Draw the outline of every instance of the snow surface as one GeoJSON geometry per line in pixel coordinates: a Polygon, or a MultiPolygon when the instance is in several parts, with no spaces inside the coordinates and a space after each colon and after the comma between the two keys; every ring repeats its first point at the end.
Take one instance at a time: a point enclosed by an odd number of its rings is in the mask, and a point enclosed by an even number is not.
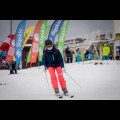
{"type": "MultiPolygon", "coordinates": [[[[120,62],[118,61],[105,61],[104,60],[103,65],[97,64],[99,65],[95,65],[93,64],[97,61],[85,61],[87,62],[65,64],[66,69],[68,74],[81,86],[81,88],[65,73],[64,72],[64,76],[66,80],[67,86],[69,93],[74,94],[74,98],[69,98],[64,96],[62,99],[57,98],[54,93],[50,80],[50,77],[48,72],[47,71],[48,85],[45,73],[43,70],[43,66],[39,67],[34,67],[30,69],[31,68],[28,69],[18,70],[18,74],[11,75],[7,75],[9,74],[9,70],[0,70],[0,85],[1,83],[0,87],[0,100],[120,100],[120,62]],[[48,84],[49,84],[50,90],[49,92],[48,84]],[[6,84],[6,85],[3,84],[7,83],[6,84]]],[[[60,88],[60,92],[62,93],[62,91],[60,88]]]]}

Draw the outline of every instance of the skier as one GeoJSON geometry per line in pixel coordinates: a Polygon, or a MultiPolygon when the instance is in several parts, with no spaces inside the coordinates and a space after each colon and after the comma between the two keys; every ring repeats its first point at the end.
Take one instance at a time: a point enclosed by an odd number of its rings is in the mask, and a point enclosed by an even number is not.
{"type": "Polygon", "coordinates": [[[51,77],[51,80],[52,86],[54,89],[56,96],[60,96],[61,95],[59,91],[57,79],[55,72],[56,71],[57,73],[60,84],[60,85],[65,96],[68,96],[68,92],[66,84],[66,82],[63,76],[63,72],[67,72],[66,71],[64,67],[63,59],[60,52],[53,44],[51,40],[47,39],[45,42],[45,47],[43,55],[43,61],[45,69],[45,73],[48,70],[51,77]]]}
{"type": "Polygon", "coordinates": [[[10,74],[14,74],[15,73],[13,72],[14,70],[17,75],[16,63],[16,61],[15,60],[11,60],[9,63],[10,74]]]}

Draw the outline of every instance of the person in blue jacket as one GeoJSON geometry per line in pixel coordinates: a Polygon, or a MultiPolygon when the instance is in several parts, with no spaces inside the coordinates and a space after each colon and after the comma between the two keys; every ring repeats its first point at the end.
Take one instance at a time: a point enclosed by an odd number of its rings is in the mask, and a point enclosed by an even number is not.
{"type": "Polygon", "coordinates": [[[93,60],[93,52],[91,51],[89,51],[88,56],[88,60],[93,60]]]}
{"type": "Polygon", "coordinates": [[[76,62],[78,62],[82,61],[81,58],[81,53],[79,47],[76,51],[76,62]]]}
{"type": "Polygon", "coordinates": [[[2,61],[3,64],[5,61],[5,60],[7,53],[6,51],[2,51],[1,55],[2,61]]]}

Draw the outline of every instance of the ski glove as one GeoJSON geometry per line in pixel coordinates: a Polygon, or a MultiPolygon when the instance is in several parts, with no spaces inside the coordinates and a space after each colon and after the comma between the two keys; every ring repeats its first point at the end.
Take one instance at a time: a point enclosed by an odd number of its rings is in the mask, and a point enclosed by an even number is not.
{"type": "Polygon", "coordinates": [[[66,70],[63,66],[62,71],[65,72],[66,72],[66,70]]]}

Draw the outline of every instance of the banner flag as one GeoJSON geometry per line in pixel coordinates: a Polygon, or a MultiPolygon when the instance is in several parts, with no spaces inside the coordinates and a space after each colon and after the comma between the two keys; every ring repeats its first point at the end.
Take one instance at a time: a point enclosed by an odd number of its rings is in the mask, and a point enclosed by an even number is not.
{"type": "Polygon", "coordinates": [[[44,43],[46,39],[46,35],[47,25],[47,21],[49,20],[42,20],[40,28],[39,37],[39,61],[42,61],[43,51],[44,47],[44,43]]]}
{"type": "Polygon", "coordinates": [[[51,25],[47,25],[46,32],[46,36],[45,34],[47,40],[49,32],[50,31],[51,25]]]}
{"type": "Polygon", "coordinates": [[[10,34],[8,36],[3,42],[0,47],[0,50],[8,52],[11,42],[11,37],[13,38],[14,35],[11,36],[10,34]]]}
{"type": "Polygon", "coordinates": [[[31,56],[30,64],[35,63],[36,63],[38,55],[39,47],[39,33],[41,22],[41,20],[39,20],[35,28],[34,32],[32,45],[31,56]]]}
{"type": "Polygon", "coordinates": [[[23,47],[23,49],[26,44],[31,34],[35,27],[34,26],[30,26],[29,28],[25,30],[24,34],[23,47]]]}
{"type": "Polygon", "coordinates": [[[58,34],[58,48],[61,53],[62,57],[63,57],[64,43],[67,31],[68,30],[69,20],[65,20],[63,24],[61,29],[58,34]]]}
{"type": "Polygon", "coordinates": [[[63,24],[64,20],[55,20],[52,25],[48,36],[48,39],[52,39],[51,40],[53,43],[54,45],[55,38],[61,28],[63,24]]]}
{"type": "Polygon", "coordinates": [[[15,54],[16,62],[16,66],[18,66],[22,59],[22,51],[23,41],[25,28],[26,24],[26,20],[22,20],[18,26],[16,31],[15,42],[15,54]]]}

